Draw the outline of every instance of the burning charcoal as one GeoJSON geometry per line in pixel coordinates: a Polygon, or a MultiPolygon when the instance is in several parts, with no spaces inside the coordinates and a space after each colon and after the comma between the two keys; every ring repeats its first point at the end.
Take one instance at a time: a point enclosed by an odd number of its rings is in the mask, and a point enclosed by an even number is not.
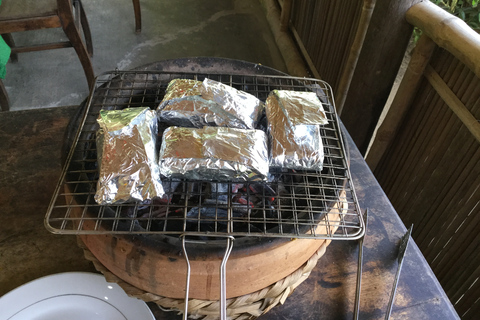
{"type": "MultiPolygon", "coordinates": [[[[220,207],[214,206],[206,206],[201,208],[195,207],[191,209],[187,212],[187,217],[192,218],[211,219],[226,220],[228,217],[228,209],[220,207]]],[[[232,217],[243,217],[249,212],[247,206],[233,205],[232,210],[232,217]]]]}
{"type": "Polygon", "coordinates": [[[236,193],[245,186],[243,185],[245,184],[233,184],[232,187],[232,193],[236,193]]]}
{"type": "Polygon", "coordinates": [[[244,205],[245,207],[252,208],[254,207],[254,204],[250,201],[247,200],[246,196],[242,196],[234,199],[236,203],[241,204],[239,205],[244,205]]]}
{"type": "MultiPolygon", "coordinates": [[[[211,188],[211,192],[212,192],[211,196],[213,199],[217,199],[220,201],[227,202],[228,198],[229,184],[227,183],[212,183],[210,184],[211,188]]],[[[206,199],[209,200],[211,199],[206,199]]]]}
{"type": "Polygon", "coordinates": [[[199,196],[202,192],[202,183],[200,182],[188,182],[183,184],[183,188],[181,195],[181,199],[184,200],[189,200],[193,197],[195,197],[199,196]]]}
{"type": "Polygon", "coordinates": [[[161,197],[162,202],[166,203],[170,203],[172,199],[174,193],[177,188],[180,184],[182,182],[178,181],[166,181],[168,182],[163,182],[163,186],[165,194],[161,197]]]}
{"type": "Polygon", "coordinates": [[[267,184],[261,184],[263,185],[257,184],[250,184],[249,187],[250,191],[255,194],[263,194],[264,190],[265,191],[265,195],[276,196],[277,193],[267,184]]]}

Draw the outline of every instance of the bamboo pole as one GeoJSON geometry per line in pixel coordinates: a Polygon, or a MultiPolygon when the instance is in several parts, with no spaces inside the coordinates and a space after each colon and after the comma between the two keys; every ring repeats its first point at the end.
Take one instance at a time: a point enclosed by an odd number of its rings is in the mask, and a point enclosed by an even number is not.
{"type": "Polygon", "coordinates": [[[343,108],[341,119],[361,153],[365,154],[368,146],[394,82],[407,48],[413,27],[405,20],[405,12],[414,4],[422,0],[411,0],[393,1],[384,0],[376,2],[375,6],[363,45],[343,108]]]}
{"type": "Polygon", "coordinates": [[[462,122],[478,141],[480,143],[480,124],[476,118],[465,106],[455,94],[450,89],[443,80],[438,74],[431,66],[427,66],[425,70],[425,76],[428,80],[445,102],[450,108],[459,118],[462,122]]]}
{"type": "Polygon", "coordinates": [[[429,1],[424,1],[413,6],[406,12],[406,18],[409,23],[419,28],[441,47],[446,49],[471,69],[475,73],[477,77],[480,77],[480,34],[477,33],[463,21],[447,12],[429,1]]]}
{"type": "MultiPolygon", "coordinates": [[[[395,138],[395,146],[384,155],[386,162],[381,161],[374,171],[377,175],[383,175],[385,182],[380,179],[383,188],[389,195],[399,188],[395,180],[399,180],[409,172],[408,169],[402,169],[409,166],[403,162],[411,163],[411,155],[415,146],[415,151],[418,151],[417,141],[419,136],[423,134],[423,122],[425,118],[432,117],[431,109],[440,110],[443,102],[432,86],[426,86],[420,87],[414,100],[421,101],[422,108],[416,103],[411,105],[403,123],[403,127],[418,128],[418,130],[399,130],[395,138]]],[[[442,74],[447,74],[452,72],[448,71],[456,66],[447,58],[456,59],[451,55],[443,54],[436,58],[436,65],[442,70],[442,74]]],[[[410,219],[411,217],[402,213],[402,219],[410,219]]],[[[396,202],[391,197],[392,203],[396,202]]]]}
{"type": "Polygon", "coordinates": [[[300,52],[297,49],[293,39],[287,32],[281,32],[280,19],[281,14],[276,4],[273,0],[259,0],[263,7],[269,24],[278,47],[282,55],[289,73],[290,75],[295,76],[304,77],[309,76],[307,69],[300,52]]]}
{"type": "Polygon", "coordinates": [[[341,115],[343,108],[349,89],[353,76],[360,54],[370,22],[376,2],[376,0],[364,0],[360,19],[356,35],[351,47],[349,56],[343,71],[339,84],[339,88],[336,97],[335,96],[337,113],[341,115]]]}
{"type": "Polygon", "coordinates": [[[374,134],[374,140],[366,156],[366,161],[372,171],[374,171],[394,137],[402,120],[408,109],[416,93],[421,82],[424,70],[428,63],[433,52],[436,47],[435,43],[431,39],[424,35],[419,40],[413,52],[409,64],[393,101],[383,121],[374,134]]]}
{"type": "Polygon", "coordinates": [[[280,25],[281,24],[280,29],[283,33],[284,32],[288,30],[291,13],[292,6],[293,0],[284,0],[281,9],[280,25]]]}
{"type": "Polygon", "coordinates": [[[294,38],[306,64],[307,65],[309,70],[312,74],[314,78],[318,79],[322,79],[316,67],[303,43],[302,39],[293,25],[290,25],[290,29],[294,38]]]}

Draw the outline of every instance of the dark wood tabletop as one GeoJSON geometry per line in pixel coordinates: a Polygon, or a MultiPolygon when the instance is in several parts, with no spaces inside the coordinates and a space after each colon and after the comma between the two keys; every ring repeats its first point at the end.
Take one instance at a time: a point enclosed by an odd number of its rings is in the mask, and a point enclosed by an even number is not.
{"type": "MultiPolygon", "coordinates": [[[[344,130],[350,154],[350,168],[359,203],[362,210],[368,209],[368,229],[364,241],[362,282],[359,319],[384,319],[398,264],[397,259],[400,240],[407,230],[394,209],[347,132],[344,130]]],[[[299,315],[301,319],[353,319],[353,314],[357,274],[359,242],[333,241],[309,277],[289,298],[285,304],[274,309],[261,319],[293,319],[299,315]]],[[[405,255],[403,267],[401,271],[391,319],[458,319],[458,316],[439,283],[414,241],[410,241],[405,255]]]]}
{"type": "MultiPolygon", "coordinates": [[[[43,225],[43,220],[61,170],[61,152],[67,126],[79,107],[57,107],[56,108],[0,113],[0,157],[2,164],[0,171],[0,200],[2,222],[0,226],[0,296],[20,285],[39,277],[59,272],[74,271],[96,272],[90,262],[84,259],[83,254],[76,244],[74,236],[49,234],[43,225]]],[[[354,184],[362,210],[369,209],[368,229],[364,244],[364,260],[360,308],[360,319],[383,319],[397,268],[397,257],[399,242],[406,229],[347,133],[346,138],[350,150],[351,168],[354,184]]],[[[353,319],[359,241],[338,241],[331,243],[308,279],[299,286],[283,305],[278,306],[259,318],[269,319],[353,319]]],[[[415,243],[411,241],[407,250],[391,318],[396,319],[458,319],[456,312],[415,243]]],[[[156,319],[182,319],[177,314],[163,312],[154,305],[149,304],[156,319]]]]}

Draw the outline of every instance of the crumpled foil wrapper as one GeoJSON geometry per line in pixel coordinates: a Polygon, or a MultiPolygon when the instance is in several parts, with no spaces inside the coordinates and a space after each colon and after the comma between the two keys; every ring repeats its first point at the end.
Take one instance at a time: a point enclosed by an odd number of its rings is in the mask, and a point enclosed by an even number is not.
{"type": "Polygon", "coordinates": [[[178,178],[184,178],[193,180],[244,181],[266,181],[269,169],[267,145],[267,138],[264,132],[260,130],[250,130],[220,127],[205,127],[201,129],[174,127],[170,127],[165,130],[159,158],[160,170],[163,176],[178,178]]]}
{"type": "Polygon", "coordinates": [[[205,126],[215,126],[245,129],[254,129],[264,108],[263,103],[258,99],[252,95],[216,81],[206,79],[202,82],[188,79],[173,79],[168,85],[165,96],[157,109],[158,114],[161,121],[169,125],[176,126],[202,128],[205,126]]]}
{"type": "Polygon", "coordinates": [[[271,153],[270,162],[270,166],[276,168],[283,168],[301,170],[322,170],[324,157],[323,145],[320,132],[320,125],[326,125],[328,121],[324,110],[322,104],[314,92],[305,92],[281,90],[274,90],[269,95],[266,101],[266,112],[268,124],[268,130],[270,137],[270,147],[271,153]]]}
{"type": "Polygon", "coordinates": [[[161,182],[156,147],[158,128],[156,113],[148,108],[128,108],[121,110],[101,110],[97,121],[100,126],[96,136],[99,171],[95,201],[100,205],[119,203],[135,200],[142,201],[162,196],[164,192],[161,182]]]}

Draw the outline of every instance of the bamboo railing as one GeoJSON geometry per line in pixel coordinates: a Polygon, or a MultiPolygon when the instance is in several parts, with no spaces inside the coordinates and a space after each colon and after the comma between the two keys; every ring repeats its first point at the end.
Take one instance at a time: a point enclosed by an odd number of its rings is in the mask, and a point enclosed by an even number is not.
{"type": "MultiPolygon", "coordinates": [[[[343,68],[349,56],[351,46],[354,40],[357,29],[359,23],[363,0],[345,1],[318,1],[296,0],[291,7],[290,19],[288,25],[298,47],[299,47],[312,75],[326,81],[331,85],[335,92],[339,84],[343,68]]],[[[289,3],[289,0],[283,0],[283,6],[289,3]]]]}
{"type": "MultiPolygon", "coordinates": [[[[413,26],[420,28],[423,34],[412,54],[409,65],[382,124],[377,130],[366,159],[390,200],[406,225],[415,224],[413,236],[460,316],[465,319],[474,319],[480,312],[480,198],[480,145],[479,141],[480,95],[480,37],[461,21],[426,0],[376,0],[373,13],[368,11],[374,1],[367,0],[339,1],[335,0],[261,0],[272,18],[281,49],[285,46],[290,31],[296,45],[296,62],[301,55],[312,76],[326,81],[331,85],[340,106],[342,120],[361,152],[365,151],[406,50],[413,26]]],[[[287,55],[286,61],[295,61],[287,55]]],[[[298,64],[289,62],[293,68],[298,64]]]]}
{"type": "Polygon", "coordinates": [[[379,127],[366,159],[393,205],[406,225],[415,224],[413,237],[462,319],[476,319],[480,311],[480,126],[480,36],[459,19],[446,12],[427,0],[411,7],[406,14],[407,21],[422,30],[423,34],[414,50],[408,67],[383,123],[379,127]]]}
{"type": "Polygon", "coordinates": [[[282,23],[284,31],[288,20],[289,29],[313,77],[327,81],[332,87],[335,96],[337,111],[361,153],[364,154],[381,113],[383,104],[387,101],[388,94],[394,82],[408,44],[412,27],[405,20],[405,13],[411,5],[422,0],[404,0],[400,1],[380,0],[353,0],[349,1],[327,0],[277,0],[282,6],[282,23]]]}

